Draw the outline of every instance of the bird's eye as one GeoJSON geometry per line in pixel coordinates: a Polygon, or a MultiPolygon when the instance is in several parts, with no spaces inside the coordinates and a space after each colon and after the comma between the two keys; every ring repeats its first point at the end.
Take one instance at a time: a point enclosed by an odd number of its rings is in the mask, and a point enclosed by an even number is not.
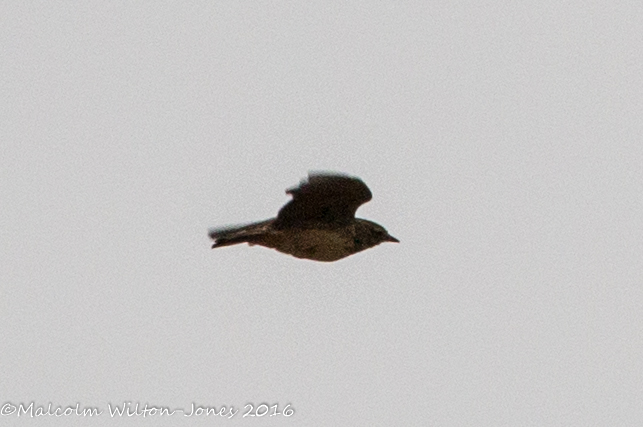
{"type": "Polygon", "coordinates": [[[361,243],[360,239],[354,238],[354,244],[358,245],[362,244],[361,243]]]}

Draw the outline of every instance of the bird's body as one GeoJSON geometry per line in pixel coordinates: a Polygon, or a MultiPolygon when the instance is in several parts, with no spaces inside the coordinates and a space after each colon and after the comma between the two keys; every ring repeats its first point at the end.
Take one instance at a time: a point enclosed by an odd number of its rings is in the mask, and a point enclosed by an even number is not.
{"type": "Polygon", "coordinates": [[[398,242],[398,240],[389,235],[384,228],[371,221],[355,218],[354,214],[358,206],[371,199],[371,193],[361,180],[343,175],[318,173],[309,175],[309,181],[301,183],[299,187],[287,191],[294,198],[282,208],[276,218],[241,226],[212,229],[209,235],[215,242],[211,248],[227,246],[242,243],[265,246],[296,257],[328,262],[335,261],[377,245],[385,241],[398,242]]]}

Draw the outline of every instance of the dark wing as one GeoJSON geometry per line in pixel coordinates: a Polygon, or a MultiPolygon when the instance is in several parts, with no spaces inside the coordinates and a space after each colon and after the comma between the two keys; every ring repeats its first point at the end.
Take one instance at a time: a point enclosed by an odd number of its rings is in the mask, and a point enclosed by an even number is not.
{"type": "Polygon", "coordinates": [[[295,226],[311,221],[334,222],[344,222],[354,219],[357,208],[372,199],[372,195],[367,186],[360,179],[346,175],[318,172],[309,174],[308,181],[302,181],[298,187],[287,190],[286,193],[292,195],[293,199],[284,206],[279,212],[275,224],[276,228],[295,226]]]}

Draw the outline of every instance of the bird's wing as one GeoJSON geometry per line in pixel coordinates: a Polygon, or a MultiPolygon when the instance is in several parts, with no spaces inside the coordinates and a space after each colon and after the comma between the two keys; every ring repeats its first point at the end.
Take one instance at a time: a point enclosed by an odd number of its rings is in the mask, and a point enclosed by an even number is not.
{"type": "Polygon", "coordinates": [[[357,178],[339,174],[317,172],[309,173],[308,181],[301,181],[299,186],[286,191],[287,194],[291,194],[293,199],[280,209],[274,226],[280,228],[300,225],[309,221],[338,222],[349,221],[355,217],[355,213],[358,207],[372,199],[372,194],[364,182],[357,178]]]}

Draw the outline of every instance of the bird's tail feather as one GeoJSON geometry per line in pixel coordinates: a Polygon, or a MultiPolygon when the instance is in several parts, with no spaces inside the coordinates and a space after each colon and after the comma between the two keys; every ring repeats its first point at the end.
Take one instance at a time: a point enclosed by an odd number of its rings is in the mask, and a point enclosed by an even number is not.
{"type": "Polygon", "coordinates": [[[274,220],[270,219],[265,221],[258,222],[244,225],[230,226],[212,229],[209,230],[209,237],[214,240],[213,248],[228,246],[243,243],[252,243],[270,228],[274,220]]]}

